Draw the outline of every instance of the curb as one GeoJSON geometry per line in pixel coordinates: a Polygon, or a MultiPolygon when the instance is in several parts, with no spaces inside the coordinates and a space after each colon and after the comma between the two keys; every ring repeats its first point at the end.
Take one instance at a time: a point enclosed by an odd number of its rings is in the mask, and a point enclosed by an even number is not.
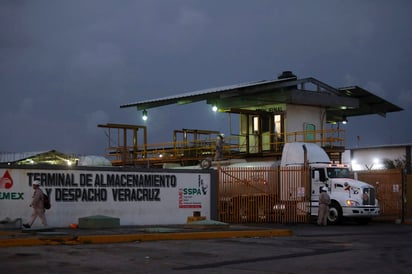
{"type": "Polygon", "coordinates": [[[411,225],[412,225],[412,220],[406,220],[405,219],[404,224],[411,225]]]}
{"type": "Polygon", "coordinates": [[[195,240],[208,239],[231,238],[264,237],[292,236],[293,234],[291,230],[272,230],[268,229],[268,230],[235,231],[202,232],[163,233],[150,233],[136,234],[114,235],[94,235],[72,236],[45,236],[24,238],[4,239],[0,240],[0,247],[24,246],[47,245],[65,245],[88,244],[97,244],[122,243],[140,241],[150,241],[173,240],[195,240]]]}

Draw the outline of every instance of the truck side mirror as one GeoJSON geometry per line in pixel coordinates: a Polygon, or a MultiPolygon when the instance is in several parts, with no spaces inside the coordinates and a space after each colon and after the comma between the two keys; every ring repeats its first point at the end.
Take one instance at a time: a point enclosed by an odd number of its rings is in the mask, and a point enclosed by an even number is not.
{"type": "Polygon", "coordinates": [[[313,173],[313,180],[315,181],[319,181],[319,176],[320,178],[319,174],[319,170],[314,170],[313,173]]]}

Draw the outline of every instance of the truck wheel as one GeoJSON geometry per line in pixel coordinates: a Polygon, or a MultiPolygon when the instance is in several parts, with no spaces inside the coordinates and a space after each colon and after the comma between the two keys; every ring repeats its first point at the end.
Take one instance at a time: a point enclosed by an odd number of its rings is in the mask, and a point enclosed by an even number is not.
{"type": "Polygon", "coordinates": [[[340,224],[342,221],[342,210],[340,206],[340,205],[335,202],[334,202],[330,205],[329,209],[328,222],[331,224],[340,224]]]}
{"type": "Polygon", "coordinates": [[[200,167],[203,169],[208,169],[210,168],[212,164],[212,160],[209,158],[205,159],[203,159],[200,164],[200,167]]]}

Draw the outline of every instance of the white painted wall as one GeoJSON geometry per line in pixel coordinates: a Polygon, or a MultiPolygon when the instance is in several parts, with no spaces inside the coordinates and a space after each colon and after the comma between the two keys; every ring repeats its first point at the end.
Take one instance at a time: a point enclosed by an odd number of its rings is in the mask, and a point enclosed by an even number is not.
{"type": "MultiPolygon", "coordinates": [[[[305,130],[305,123],[315,124],[315,130],[322,130],[322,113],[323,109],[319,107],[306,106],[296,105],[287,105],[286,115],[285,132],[297,132],[305,130]]],[[[303,140],[297,140],[300,141],[305,141],[303,140]]]]}
{"type": "MultiPolygon", "coordinates": [[[[29,218],[33,209],[29,207],[33,192],[31,185],[34,180],[41,180],[41,189],[49,194],[52,205],[52,209],[45,211],[49,226],[62,227],[68,226],[72,223],[78,223],[78,218],[99,215],[120,218],[120,225],[185,224],[188,216],[193,216],[193,211],[200,211],[202,216],[210,220],[211,210],[211,174],[200,170],[186,173],[158,171],[123,171],[106,169],[102,170],[74,170],[4,169],[0,169],[0,220],[21,218],[25,223],[29,218]],[[138,183],[132,183],[133,178],[139,182],[144,182],[145,178],[152,178],[151,185],[145,185],[138,183]],[[58,183],[52,176],[60,176],[65,179],[58,183]],[[109,182],[117,182],[110,186],[109,182]]],[[[34,226],[41,226],[40,220],[36,220],[34,226]]]]}
{"type": "Polygon", "coordinates": [[[352,159],[351,157],[352,168],[355,170],[380,169],[384,168],[383,164],[383,160],[386,159],[396,160],[397,159],[403,159],[405,155],[405,147],[388,147],[384,148],[379,148],[357,149],[352,151],[352,159]]]}
{"type": "Polygon", "coordinates": [[[392,146],[372,147],[358,148],[350,150],[351,149],[346,149],[342,156],[342,162],[345,164],[350,164],[355,172],[356,171],[361,170],[380,169],[384,168],[383,164],[383,160],[386,159],[394,160],[399,159],[403,159],[406,155],[406,150],[409,149],[409,144],[404,146],[392,146]]]}

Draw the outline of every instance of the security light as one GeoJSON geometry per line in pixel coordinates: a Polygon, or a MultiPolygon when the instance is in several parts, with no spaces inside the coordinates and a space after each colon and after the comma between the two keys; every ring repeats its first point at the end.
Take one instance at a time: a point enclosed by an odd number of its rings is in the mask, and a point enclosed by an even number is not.
{"type": "Polygon", "coordinates": [[[148,117],[147,116],[147,111],[145,110],[143,110],[142,114],[142,118],[145,122],[146,121],[148,117]]]}

